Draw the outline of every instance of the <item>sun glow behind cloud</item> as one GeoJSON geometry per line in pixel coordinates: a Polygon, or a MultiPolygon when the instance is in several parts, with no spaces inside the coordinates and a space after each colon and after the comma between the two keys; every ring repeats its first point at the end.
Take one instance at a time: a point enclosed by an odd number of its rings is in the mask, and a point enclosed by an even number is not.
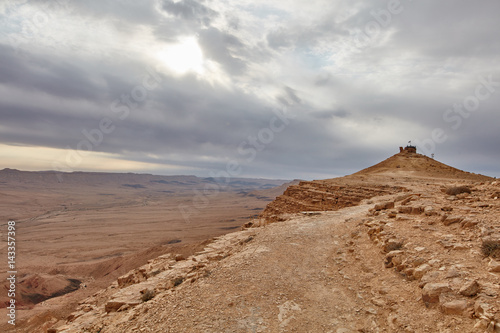
{"type": "Polygon", "coordinates": [[[194,37],[189,37],[182,40],[178,43],[167,47],[160,51],[158,55],[159,60],[171,71],[180,75],[192,72],[199,74],[204,74],[204,60],[202,51],[194,37]]]}

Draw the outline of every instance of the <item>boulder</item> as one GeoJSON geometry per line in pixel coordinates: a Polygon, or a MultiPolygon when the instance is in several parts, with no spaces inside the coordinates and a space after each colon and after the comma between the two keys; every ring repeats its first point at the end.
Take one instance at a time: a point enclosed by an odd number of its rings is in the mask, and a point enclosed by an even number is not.
{"type": "Polygon", "coordinates": [[[472,297],[478,294],[479,293],[481,288],[477,280],[473,280],[475,281],[470,281],[464,284],[460,290],[459,293],[464,296],[468,297],[472,297]]]}
{"type": "Polygon", "coordinates": [[[428,283],[423,287],[422,300],[427,304],[434,303],[438,303],[439,301],[439,297],[442,293],[446,293],[451,291],[450,287],[449,287],[448,283],[428,283]]]}
{"type": "Polygon", "coordinates": [[[463,300],[455,300],[447,302],[441,304],[441,310],[444,314],[453,315],[461,315],[466,310],[467,306],[467,301],[463,300]]]}
{"type": "Polygon", "coordinates": [[[384,210],[391,209],[395,207],[395,203],[392,201],[390,202],[380,203],[375,205],[374,207],[375,211],[379,211],[384,210]]]}
{"type": "Polygon", "coordinates": [[[175,261],[178,261],[176,262],[186,260],[186,257],[185,256],[181,254],[177,254],[176,256],[175,254],[175,261]]]}
{"type": "Polygon", "coordinates": [[[105,310],[108,314],[110,312],[115,312],[124,305],[127,303],[123,301],[110,301],[105,304],[105,310]]]}
{"type": "Polygon", "coordinates": [[[459,223],[462,222],[463,218],[462,216],[454,215],[445,215],[442,217],[442,221],[445,226],[448,226],[455,223],[459,223]]]}
{"type": "Polygon", "coordinates": [[[427,264],[423,264],[415,268],[413,275],[416,280],[420,280],[427,272],[431,270],[431,266],[427,264]]]}
{"type": "Polygon", "coordinates": [[[490,273],[491,272],[495,272],[496,273],[500,272],[500,262],[495,260],[491,260],[489,264],[488,264],[490,273]]]}

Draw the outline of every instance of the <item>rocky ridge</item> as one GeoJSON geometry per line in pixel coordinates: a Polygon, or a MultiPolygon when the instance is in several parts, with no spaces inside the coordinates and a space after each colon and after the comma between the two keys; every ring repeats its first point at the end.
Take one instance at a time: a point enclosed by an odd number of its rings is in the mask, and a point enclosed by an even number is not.
{"type": "Polygon", "coordinates": [[[146,265],[121,277],[108,288],[81,302],[78,310],[64,323],[48,322],[45,328],[52,332],[266,332],[452,332],[459,330],[469,332],[500,332],[500,308],[498,275],[500,271],[500,225],[497,218],[500,208],[500,184],[490,178],[469,174],[463,178],[438,178],[420,174],[414,179],[409,174],[394,174],[385,178],[380,175],[371,178],[367,187],[365,173],[335,180],[304,182],[286,192],[246,229],[217,238],[203,251],[187,258],[168,255],[152,260],[146,265]],[[337,209],[330,197],[342,197],[343,191],[359,194],[346,199],[337,209]]]}
{"type": "Polygon", "coordinates": [[[378,196],[396,193],[404,191],[404,187],[379,184],[371,184],[364,182],[343,182],[340,180],[317,180],[315,181],[301,181],[299,184],[290,186],[285,190],[283,194],[270,203],[256,221],[252,221],[248,226],[255,224],[259,225],[265,223],[280,221],[286,220],[288,215],[304,211],[335,211],[342,208],[356,206],[363,200],[372,198],[378,196]]]}

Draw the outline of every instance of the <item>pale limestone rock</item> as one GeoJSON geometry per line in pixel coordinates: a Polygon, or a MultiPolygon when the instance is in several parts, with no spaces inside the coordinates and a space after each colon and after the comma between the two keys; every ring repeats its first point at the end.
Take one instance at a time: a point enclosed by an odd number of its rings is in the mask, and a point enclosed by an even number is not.
{"type": "Polygon", "coordinates": [[[480,319],[479,319],[474,326],[474,328],[477,328],[479,330],[486,330],[490,321],[484,318],[480,319]]]}
{"type": "Polygon", "coordinates": [[[437,215],[436,209],[432,206],[426,206],[424,209],[424,213],[426,216],[430,216],[437,215]]]}
{"type": "Polygon", "coordinates": [[[384,264],[386,268],[390,268],[400,264],[402,263],[402,255],[404,252],[405,251],[397,250],[396,251],[392,251],[387,254],[386,257],[384,264]]]}
{"type": "Polygon", "coordinates": [[[490,305],[483,300],[485,299],[479,299],[475,302],[474,307],[474,315],[479,318],[486,318],[491,320],[494,316],[491,312],[491,305],[490,305]]]}
{"type": "Polygon", "coordinates": [[[495,260],[491,260],[488,265],[489,267],[489,271],[492,272],[500,272],[500,262],[499,262],[495,260]]]}
{"type": "Polygon", "coordinates": [[[413,275],[416,280],[420,280],[427,272],[431,270],[431,266],[427,264],[423,264],[415,268],[413,275]]]}

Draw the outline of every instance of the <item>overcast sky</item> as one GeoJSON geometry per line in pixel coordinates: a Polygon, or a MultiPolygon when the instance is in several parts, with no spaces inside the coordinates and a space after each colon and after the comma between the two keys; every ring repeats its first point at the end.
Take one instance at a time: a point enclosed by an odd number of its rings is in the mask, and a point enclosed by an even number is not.
{"type": "Polygon", "coordinates": [[[500,176],[499,108],[500,104],[500,2],[493,0],[477,2],[466,0],[372,1],[348,0],[250,0],[155,0],[17,1],[0,1],[0,167],[35,170],[139,172],[161,174],[227,175],[245,177],[321,179],[349,174],[388,158],[411,140],[424,153],[452,166],[493,176],[500,176]]]}

